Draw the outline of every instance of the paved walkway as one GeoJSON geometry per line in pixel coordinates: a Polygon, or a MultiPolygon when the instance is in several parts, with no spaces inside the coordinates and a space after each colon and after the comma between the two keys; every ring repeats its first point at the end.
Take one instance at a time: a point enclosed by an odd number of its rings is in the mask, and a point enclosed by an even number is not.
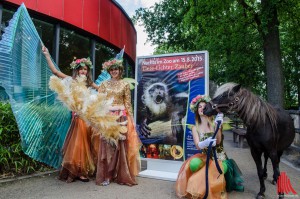
{"type": "MultiPolygon", "coordinates": [[[[36,177],[8,182],[4,182],[0,180],[0,199],[16,199],[20,198],[25,199],[48,199],[52,198],[63,199],[74,199],[85,198],[92,199],[96,198],[107,199],[170,199],[177,198],[174,189],[174,182],[152,179],[139,177],[138,179],[139,185],[131,187],[123,186],[113,183],[106,187],[96,186],[93,180],[91,182],[85,183],[77,181],[73,183],[68,184],[56,179],[57,173],[53,173],[36,177]]],[[[250,199],[254,198],[259,190],[259,182],[257,177],[255,164],[251,157],[249,149],[245,143],[244,148],[237,148],[237,144],[233,143],[232,132],[224,132],[225,136],[224,145],[228,155],[236,161],[243,173],[245,184],[245,192],[241,193],[237,192],[233,192],[228,195],[230,199],[250,199]]],[[[299,195],[289,195],[285,198],[300,198],[300,168],[293,168],[284,163],[280,163],[280,170],[287,173],[293,187],[299,195]]],[[[269,170],[269,176],[265,182],[266,186],[266,199],[273,199],[277,198],[276,190],[276,186],[271,184],[272,174],[271,164],[269,160],[268,168],[269,170]]]]}

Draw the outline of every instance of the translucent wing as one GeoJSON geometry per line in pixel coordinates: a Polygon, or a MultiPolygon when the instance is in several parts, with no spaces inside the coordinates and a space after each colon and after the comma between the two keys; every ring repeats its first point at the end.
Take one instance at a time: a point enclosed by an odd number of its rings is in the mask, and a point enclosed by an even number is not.
{"type": "Polygon", "coordinates": [[[125,49],[125,45],[122,50],[116,55],[115,59],[120,60],[124,59],[123,58],[123,56],[125,49]]]}
{"type": "Polygon", "coordinates": [[[131,78],[124,78],[123,80],[129,83],[130,87],[131,91],[132,90],[136,87],[134,86],[139,84],[138,83],[135,79],[131,78]]]}
{"type": "Polygon", "coordinates": [[[49,77],[53,74],[48,67],[45,57],[41,52],[41,40],[29,15],[23,3],[14,15],[5,31],[0,42],[0,84],[5,90],[9,97],[12,109],[17,121],[21,138],[23,150],[27,155],[37,160],[56,168],[60,166],[62,159],[61,150],[70,123],[71,115],[70,111],[62,105],[60,101],[56,100],[56,95],[48,87],[49,77]]]}
{"type": "Polygon", "coordinates": [[[103,82],[110,79],[111,77],[107,71],[106,70],[102,70],[101,74],[100,74],[95,82],[96,85],[99,85],[103,82]]]}

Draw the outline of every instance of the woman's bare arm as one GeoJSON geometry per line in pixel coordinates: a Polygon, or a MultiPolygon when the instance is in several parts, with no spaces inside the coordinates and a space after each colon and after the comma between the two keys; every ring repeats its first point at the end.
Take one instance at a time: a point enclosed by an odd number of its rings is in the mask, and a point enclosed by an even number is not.
{"type": "Polygon", "coordinates": [[[99,87],[99,86],[94,83],[91,85],[91,86],[98,91],[99,87]]]}
{"type": "Polygon", "coordinates": [[[196,126],[193,126],[192,129],[193,140],[196,147],[196,148],[200,150],[199,146],[198,145],[199,141],[200,141],[198,133],[196,129],[196,126]]]}
{"type": "Polygon", "coordinates": [[[44,46],[42,46],[42,51],[45,56],[46,59],[49,67],[53,74],[61,78],[69,77],[67,75],[59,71],[55,68],[54,63],[53,63],[50,55],[48,49],[44,46]]]}
{"type": "Polygon", "coordinates": [[[216,136],[216,140],[217,138],[216,143],[216,144],[220,144],[222,140],[222,125],[220,125],[220,127],[216,136]]]}

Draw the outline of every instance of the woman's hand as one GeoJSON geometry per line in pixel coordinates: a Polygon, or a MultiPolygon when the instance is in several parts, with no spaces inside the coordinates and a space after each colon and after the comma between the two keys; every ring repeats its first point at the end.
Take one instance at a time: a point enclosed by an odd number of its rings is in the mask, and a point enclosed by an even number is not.
{"type": "Polygon", "coordinates": [[[223,122],[224,114],[222,113],[218,113],[216,116],[214,123],[215,121],[216,125],[219,121],[221,125],[223,122]]]}
{"type": "Polygon", "coordinates": [[[126,140],[126,135],[124,135],[120,134],[119,136],[119,140],[123,141],[126,140]]]}
{"type": "Polygon", "coordinates": [[[44,45],[42,45],[42,49],[41,49],[43,54],[44,54],[48,65],[53,74],[61,78],[64,78],[68,76],[56,69],[56,68],[52,60],[48,50],[44,45]]]}
{"type": "Polygon", "coordinates": [[[42,52],[46,57],[50,57],[50,55],[48,50],[43,44],[42,48],[42,52]]]}
{"type": "Polygon", "coordinates": [[[201,140],[198,144],[198,147],[201,149],[207,148],[212,141],[212,145],[213,147],[216,146],[216,139],[211,137],[210,137],[206,139],[202,141],[201,140]]]}

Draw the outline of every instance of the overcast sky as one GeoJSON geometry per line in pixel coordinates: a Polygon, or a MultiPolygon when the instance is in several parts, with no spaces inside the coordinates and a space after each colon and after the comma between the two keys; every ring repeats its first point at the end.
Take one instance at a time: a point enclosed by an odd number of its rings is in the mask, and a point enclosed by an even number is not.
{"type": "MultiPolygon", "coordinates": [[[[138,25],[136,25],[135,28],[137,32],[137,52],[136,50],[137,56],[143,56],[152,55],[154,50],[154,47],[149,44],[149,41],[147,44],[146,41],[147,36],[146,33],[142,31],[144,31],[144,28],[138,25]]],[[[130,16],[128,17],[132,17],[134,14],[136,9],[140,8],[141,7],[147,8],[155,4],[155,3],[161,1],[159,0],[116,0],[123,8],[127,13],[130,16]]]]}

